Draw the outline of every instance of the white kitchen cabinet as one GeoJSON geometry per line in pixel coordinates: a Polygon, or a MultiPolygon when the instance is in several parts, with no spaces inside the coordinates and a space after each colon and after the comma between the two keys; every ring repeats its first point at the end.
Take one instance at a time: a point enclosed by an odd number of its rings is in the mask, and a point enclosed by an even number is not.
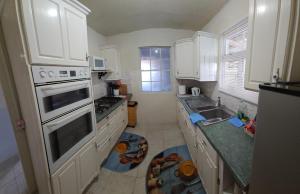
{"type": "Polygon", "coordinates": [[[98,174],[100,165],[98,164],[97,159],[97,155],[96,146],[94,142],[87,146],[86,149],[82,150],[80,154],[79,153],[78,162],[79,174],[80,174],[79,178],[80,178],[80,188],[81,194],[84,190],[92,181],[97,175],[98,174]]]}
{"type": "Polygon", "coordinates": [[[196,80],[201,81],[217,81],[217,77],[218,57],[218,37],[215,35],[210,33],[204,32],[198,31],[200,32],[196,32],[193,38],[193,42],[194,46],[193,45],[194,59],[194,76],[196,80]]]}
{"type": "Polygon", "coordinates": [[[56,194],[71,194],[69,193],[75,194],[79,194],[78,181],[77,171],[76,166],[76,160],[71,160],[63,166],[63,168],[56,173],[53,177],[52,179],[53,191],[56,194]]]}
{"type": "Polygon", "coordinates": [[[97,124],[96,146],[97,148],[97,156],[98,164],[100,164],[106,159],[118,140],[120,136],[126,127],[127,125],[127,102],[126,100],[123,104],[111,113],[105,118],[97,124]]]}
{"type": "Polygon", "coordinates": [[[184,39],[176,41],[175,44],[175,74],[176,78],[189,79],[194,79],[194,72],[193,53],[193,40],[190,38],[186,39],[184,39]]]}
{"type": "Polygon", "coordinates": [[[68,49],[67,60],[69,60],[70,64],[87,65],[88,57],[88,51],[87,34],[87,30],[86,15],[78,10],[72,6],[68,4],[63,2],[65,23],[66,31],[66,38],[67,44],[66,48],[68,49]]]}
{"type": "Polygon", "coordinates": [[[188,116],[187,112],[182,105],[179,100],[177,103],[179,126],[182,131],[191,156],[193,161],[196,166],[204,187],[208,194],[218,194],[218,161],[219,161],[217,153],[199,128],[192,124],[188,116]]]}
{"type": "Polygon", "coordinates": [[[120,59],[119,52],[116,46],[110,45],[112,46],[106,46],[101,48],[100,51],[99,56],[104,58],[106,61],[107,68],[110,72],[106,78],[108,80],[118,80],[121,78],[120,67],[120,59]]]}
{"type": "Polygon", "coordinates": [[[21,0],[22,7],[24,30],[28,48],[28,58],[30,64],[48,64],[63,65],[88,66],[87,57],[87,33],[86,16],[90,11],[77,1],[71,0],[67,0],[63,1],[59,0],[21,0]]]}
{"type": "Polygon", "coordinates": [[[289,49],[292,45],[288,44],[293,32],[293,21],[292,21],[294,10],[296,6],[296,1],[288,0],[281,1],[265,0],[249,0],[249,22],[248,29],[247,52],[247,58],[245,72],[245,89],[258,90],[258,85],[267,82],[274,82],[278,78],[285,81],[285,75],[287,71],[287,67],[289,56],[289,49]]]}
{"type": "Polygon", "coordinates": [[[93,139],[85,145],[71,158],[59,169],[51,176],[53,191],[54,194],[71,194],[69,193],[79,194],[83,193],[84,189],[88,186],[97,175],[99,173],[99,169],[97,161],[97,153],[96,149],[95,140],[93,139]]]}
{"type": "Polygon", "coordinates": [[[194,79],[200,81],[217,81],[218,54],[218,38],[216,35],[209,33],[200,31],[195,33],[195,35],[191,38],[176,41],[175,46],[175,66],[176,78],[181,79],[194,79]]]}
{"type": "Polygon", "coordinates": [[[202,178],[204,185],[205,189],[207,193],[208,194],[217,194],[218,192],[218,186],[217,182],[218,178],[218,170],[217,168],[210,159],[208,155],[206,155],[205,159],[204,157],[203,174],[203,180],[202,178]]]}

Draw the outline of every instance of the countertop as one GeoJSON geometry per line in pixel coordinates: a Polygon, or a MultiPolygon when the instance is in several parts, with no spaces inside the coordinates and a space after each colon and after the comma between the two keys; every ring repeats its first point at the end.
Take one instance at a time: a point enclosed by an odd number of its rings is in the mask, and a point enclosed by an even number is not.
{"type": "MultiPolygon", "coordinates": [[[[254,143],[254,139],[245,134],[242,127],[238,128],[233,126],[226,121],[206,126],[204,126],[201,122],[195,123],[198,127],[203,133],[214,148],[222,159],[231,172],[237,183],[241,188],[246,189],[248,188],[252,162],[253,154],[254,143]]],[[[193,105],[199,104],[204,105],[209,102],[203,97],[178,97],[178,98],[184,106],[188,113],[193,112],[184,99],[188,99],[193,102],[193,105]],[[204,101],[200,100],[204,98],[204,101]]]]}
{"type": "Polygon", "coordinates": [[[100,113],[96,113],[96,120],[97,124],[99,122],[107,116],[116,109],[125,101],[126,101],[126,98],[121,98],[123,99],[119,101],[104,112],[100,113]]]}

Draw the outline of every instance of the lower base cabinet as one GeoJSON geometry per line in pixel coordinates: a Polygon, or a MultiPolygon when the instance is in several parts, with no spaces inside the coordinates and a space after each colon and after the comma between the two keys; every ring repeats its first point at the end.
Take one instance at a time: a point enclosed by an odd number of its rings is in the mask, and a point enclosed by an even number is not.
{"type": "Polygon", "coordinates": [[[96,153],[95,140],[93,139],[88,143],[84,147],[59,169],[56,173],[52,175],[52,185],[54,194],[81,194],[91,181],[97,176],[99,172],[99,168],[97,164],[96,157],[97,151],[96,153]]]}
{"type": "Polygon", "coordinates": [[[177,113],[178,123],[181,130],[183,134],[193,161],[197,167],[198,173],[201,179],[207,194],[218,194],[218,164],[217,166],[218,157],[216,152],[204,136],[201,131],[201,129],[199,129],[192,124],[188,116],[188,114],[180,102],[178,102],[177,113]]]}
{"type": "Polygon", "coordinates": [[[96,137],[86,144],[55,173],[51,176],[53,192],[55,194],[79,194],[83,193],[86,188],[99,173],[100,165],[105,159],[113,148],[115,144],[118,140],[124,129],[126,128],[128,120],[127,115],[127,102],[124,102],[120,107],[115,110],[108,116],[97,124],[96,137]]]}
{"type": "Polygon", "coordinates": [[[84,190],[92,181],[98,174],[98,164],[96,158],[97,151],[96,148],[95,143],[91,143],[93,144],[88,145],[88,147],[80,153],[78,159],[80,183],[80,192],[82,193],[84,190]]]}
{"type": "Polygon", "coordinates": [[[102,164],[103,162],[108,156],[110,152],[111,151],[118,140],[120,136],[126,127],[128,122],[127,104],[126,100],[122,105],[105,118],[105,122],[101,123],[103,121],[99,122],[102,124],[97,124],[96,146],[97,148],[97,158],[98,164],[102,164]]]}

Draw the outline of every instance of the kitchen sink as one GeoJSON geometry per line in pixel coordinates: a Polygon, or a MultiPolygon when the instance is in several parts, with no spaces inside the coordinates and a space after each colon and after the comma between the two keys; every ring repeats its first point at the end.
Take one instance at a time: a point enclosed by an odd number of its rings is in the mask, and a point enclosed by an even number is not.
{"type": "Polygon", "coordinates": [[[216,107],[216,108],[208,110],[198,111],[199,113],[200,114],[206,118],[208,120],[201,122],[205,125],[208,125],[216,123],[229,119],[232,115],[222,108],[220,107],[216,107]]]}

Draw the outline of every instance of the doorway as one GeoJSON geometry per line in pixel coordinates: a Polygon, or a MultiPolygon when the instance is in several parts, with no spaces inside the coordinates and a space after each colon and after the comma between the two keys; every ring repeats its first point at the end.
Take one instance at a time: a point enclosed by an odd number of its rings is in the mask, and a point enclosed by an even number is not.
{"type": "Polygon", "coordinates": [[[21,163],[16,141],[14,134],[13,128],[7,106],[4,96],[2,85],[0,83],[0,140],[1,144],[0,149],[0,194],[20,194],[27,193],[27,186],[24,174],[23,167],[21,163]]]}

